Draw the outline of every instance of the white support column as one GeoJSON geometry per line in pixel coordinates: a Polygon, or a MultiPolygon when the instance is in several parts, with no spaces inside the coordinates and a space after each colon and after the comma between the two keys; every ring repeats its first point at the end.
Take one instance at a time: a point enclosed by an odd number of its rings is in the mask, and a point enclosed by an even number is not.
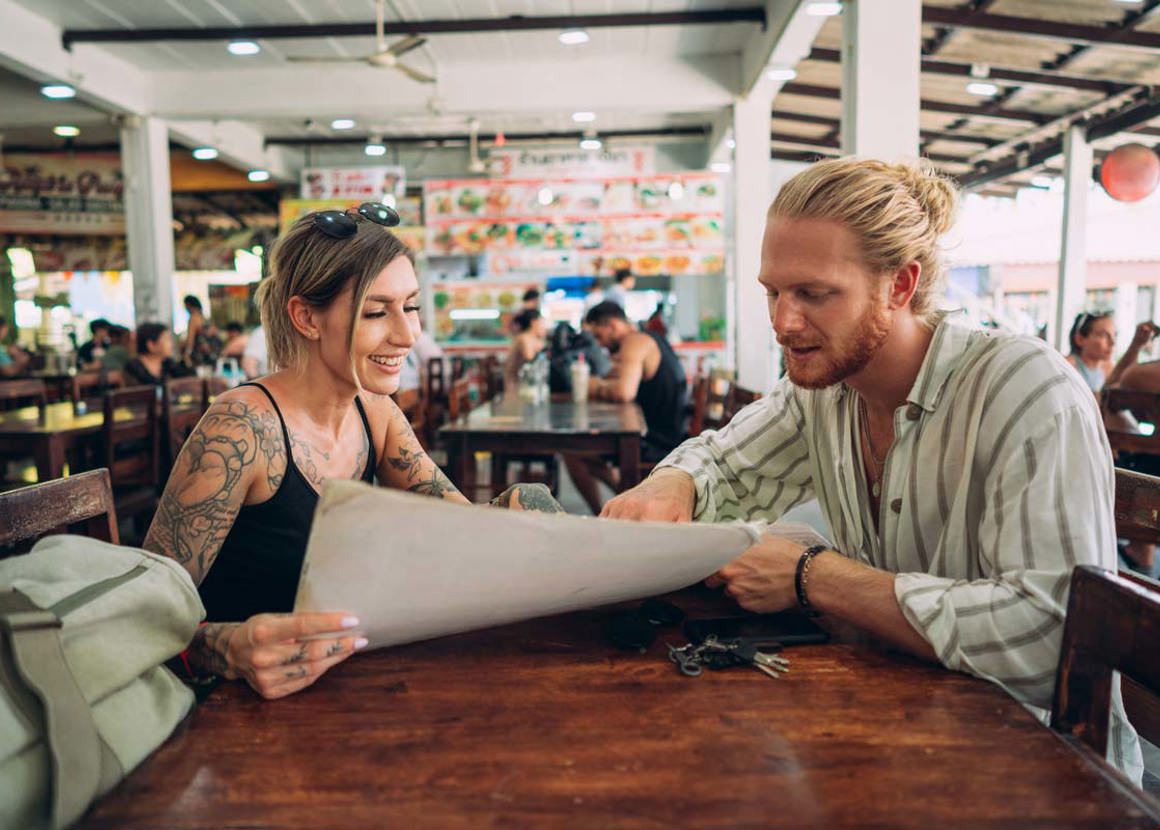
{"type": "Polygon", "coordinates": [[[1087,139],[1085,128],[1081,126],[1070,126],[1065,134],[1064,149],[1064,201],[1062,239],[1055,320],[1055,346],[1065,354],[1070,351],[1066,342],[1073,319],[1084,308],[1085,300],[1087,254],[1086,230],[1089,195],[1092,183],[1093,150],[1087,139]]]}
{"type": "Polygon", "coordinates": [[[918,156],[919,138],[921,22],[921,0],[846,0],[843,13],[842,92],[841,144],[843,153],[890,160],[918,156]]]}
{"type": "Polygon", "coordinates": [[[772,87],[764,81],[757,84],[747,97],[737,99],[733,106],[734,161],[731,205],[733,234],[731,299],[735,332],[734,338],[738,384],[763,393],[772,389],[777,376],[778,359],[777,348],[770,322],[765,292],[758,280],[766,215],[771,199],[770,174],[770,140],[772,87]]]}
{"type": "Polygon", "coordinates": [[[173,274],[175,269],[172,206],[169,161],[169,138],[167,124],[158,118],[128,116],[120,129],[129,266],[133,276],[134,308],[137,322],[155,321],[172,325],[173,274]]]}

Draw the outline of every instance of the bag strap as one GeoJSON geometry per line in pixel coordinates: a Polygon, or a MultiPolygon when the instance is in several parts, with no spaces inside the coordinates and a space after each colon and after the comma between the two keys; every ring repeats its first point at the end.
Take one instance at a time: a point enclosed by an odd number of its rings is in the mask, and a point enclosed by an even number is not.
{"type": "Polygon", "coordinates": [[[9,645],[16,670],[28,687],[40,700],[44,709],[46,742],[52,766],[52,779],[50,805],[52,826],[58,828],[68,827],[81,817],[96,795],[100,781],[101,759],[100,739],[89,707],[66,662],[60,637],[61,621],[56,615],[39,607],[19,590],[0,591],[0,627],[9,645]]]}

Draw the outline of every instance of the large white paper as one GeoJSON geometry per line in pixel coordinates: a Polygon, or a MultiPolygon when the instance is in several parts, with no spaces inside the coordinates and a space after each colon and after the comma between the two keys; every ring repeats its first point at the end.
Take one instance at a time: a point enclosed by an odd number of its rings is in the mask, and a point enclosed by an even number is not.
{"type": "Polygon", "coordinates": [[[314,519],[295,603],[295,611],[348,611],[358,616],[372,648],[393,645],[677,590],[700,581],[734,559],[762,535],[763,524],[682,525],[629,522],[461,505],[350,481],[326,481],[314,519]]]}

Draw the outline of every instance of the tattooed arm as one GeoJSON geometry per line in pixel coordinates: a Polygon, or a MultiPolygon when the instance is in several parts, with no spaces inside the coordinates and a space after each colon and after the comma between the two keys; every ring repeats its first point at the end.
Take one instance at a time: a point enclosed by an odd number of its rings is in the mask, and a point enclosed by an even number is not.
{"type": "Polygon", "coordinates": [[[467,504],[471,503],[456,488],[422,448],[404,414],[392,400],[384,398],[381,406],[389,409],[389,418],[383,450],[378,466],[377,475],[380,482],[387,486],[467,504]]]}

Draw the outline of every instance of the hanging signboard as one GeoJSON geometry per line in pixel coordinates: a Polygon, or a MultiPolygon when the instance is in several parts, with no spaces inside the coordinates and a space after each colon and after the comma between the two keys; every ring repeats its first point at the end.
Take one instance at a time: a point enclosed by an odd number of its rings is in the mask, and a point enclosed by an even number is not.
{"type": "Polygon", "coordinates": [[[381,200],[386,193],[401,197],[405,194],[405,169],[401,166],[376,166],[372,167],[341,168],[317,167],[303,168],[301,176],[301,198],[313,200],[326,199],[351,199],[360,202],[381,200]]]}
{"type": "Polygon", "coordinates": [[[0,228],[11,234],[95,235],[117,235],[125,233],[122,172],[119,155],[115,153],[79,153],[39,154],[5,153],[0,171],[0,228]]]}
{"type": "Polygon", "coordinates": [[[577,149],[492,149],[488,154],[491,177],[503,179],[535,179],[547,177],[594,178],[617,176],[648,176],[655,172],[655,148],[651,146],[641,147],[609,148],[593,151],[577,149]]]}

